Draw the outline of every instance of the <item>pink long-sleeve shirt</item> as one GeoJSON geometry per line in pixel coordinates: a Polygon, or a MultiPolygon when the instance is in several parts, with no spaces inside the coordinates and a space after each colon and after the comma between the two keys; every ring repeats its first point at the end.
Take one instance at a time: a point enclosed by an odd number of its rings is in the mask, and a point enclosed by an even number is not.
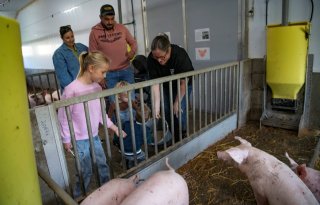
{"type": "MultiPolygon", "coordinates": [[[[81,140],[88,139],[89,134],[88,134],[86,121],[84,107],[84,103],[80,103],[78,104],[70,105],[70,109],[75,135],[76,140],[81,140]]],[[[76,79],[66,87],[61,98],[61,99],[65,99],[79,96],[101,91],[102,89],[98,83],[85,84],[76,79]]],[[[93,136],[97,136],[99,128],[99,123],[102,123],[102,115],[100,103],[100,99],[96,99],[88,102],[88,107],[90,115],[90,119],[92,131],[93,136]]],[[[71,139],[70,135],[71,136],[67,119],[65,109],[64,107],[59,109],[58,114],[58,118],[60,123],[62,139],[63,143],[70,143],[71,139]]],[[[110,128],[113,124],[113,123],[106,114],[107,123],[107,127],[110,128]]]]}
{"type": "Polygon", "coordinates": [[[107,30],[103,27],[101,23],[97,23],[92,29],[90,33],[89,40],[89,50],[90,52],[98,50],[104,53],[111,60],[110,67],[110,71],[114,71],[123,69],[128,67],[130,63],[130,59],[128,59],[127,52],[127,43],[131,48],[131,52],[136,53],[137,47],[137,43],[133,36],[131,35],[129,31],[124,25],[116,23],[113,30],[107,30]]]}

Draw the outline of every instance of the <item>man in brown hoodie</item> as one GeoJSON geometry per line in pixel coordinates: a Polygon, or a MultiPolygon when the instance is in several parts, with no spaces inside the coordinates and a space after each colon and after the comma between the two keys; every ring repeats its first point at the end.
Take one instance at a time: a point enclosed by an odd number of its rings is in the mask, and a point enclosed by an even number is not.
{"type": "MultiPolygon", "coordinates": [[[[118,82],[122,81],[126,81],[130,83],[134,83],[134,75],[132,67],[130,65],[130,61],[134,56],[136,52],[137,48],[137,43],[136,41],[125,26],[116,22],[115,19],[115,13],[114,9],[111,5],[107,4],[101,7],[100,12],[100,16],[101,22],[92,27],[89,38],[89,52],[93,51],[98,50],[104,53],[107,57],[111,59],[110,69],[106,76],[107,86],[109,88],[113,88],[118,82]],[[127,45],[129,45],[131,49],[128,52],[127,45]]],[[[114,96],[112,96],[110,100],[114,103],[114,96]]]]}

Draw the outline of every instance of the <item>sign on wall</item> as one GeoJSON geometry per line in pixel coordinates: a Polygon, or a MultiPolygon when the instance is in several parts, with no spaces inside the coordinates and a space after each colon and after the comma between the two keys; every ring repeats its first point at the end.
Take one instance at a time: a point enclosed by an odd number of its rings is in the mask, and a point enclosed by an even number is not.
{"type": "Polygon", "coordinates": [[[210,29],[208,28],[204,28],[202,29],[196,29],[195,32],[195,42],[210,41],[210,29]]]}
{"type": "Polygon", "coordinates": [[[201,48],[195,48],[196,58],[196,60],[210,60],[210,48],[208,47],[203,47],[201,48]]]}

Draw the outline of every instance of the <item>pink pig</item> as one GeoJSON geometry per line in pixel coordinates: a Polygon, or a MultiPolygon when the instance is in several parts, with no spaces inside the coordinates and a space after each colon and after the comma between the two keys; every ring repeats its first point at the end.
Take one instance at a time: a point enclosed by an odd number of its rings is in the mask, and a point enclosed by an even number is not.
{"type": "Polygon", "coordinates": [[[294,172],[285,164],[273,156],[263,151],[251,146],[249,142],[239,137],[235,137],[235,139],[239,140],[242,144],[224,151],[217,151],[218,158],[233,164],[240,169],[241,172],[245,173],[248,178],[251,185],[258,205],[266,204],[275,205],[315,205],[319,203],[308,188],[294,172]]]}
{"type": "Polygon", "coordinates": [[[168,159],[166,159],[166,163],[169,169],[165,171],[160,171],[154,174],[150,177],[143,183],[125,199],[120,205],[164,205],[168,204],[177,205],[189,205],[189,197],[187,184],[183,177],[176,173],[172,167],[168,163],[168,159]]]}
{"type": "Polygon", "coordinates": [[[128,179],[124,179],[120,178],[113,179],[103,185],[92,193],[82,201],[81,205],[120,205],[123,200],[133,191],[136,189],[136,185],[139,180],[139,178],[136,174],[128,179]]]}
{"type": "Polygon", "coordinates": [[[319,202],[320,202],[320,171],[307,167],[306,168],[306,164],[304,164],[298,165],[293,159],[289,157],[288,153],[286,151],[285,156],[289,159],[291,168],[300,178],[307,186],[311,191],[319,202]]]}

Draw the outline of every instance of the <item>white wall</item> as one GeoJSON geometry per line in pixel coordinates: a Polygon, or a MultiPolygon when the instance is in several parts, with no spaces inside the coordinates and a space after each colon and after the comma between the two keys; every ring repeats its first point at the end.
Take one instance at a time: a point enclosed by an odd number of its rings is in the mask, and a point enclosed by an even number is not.
{"type": "MultiPolygon", "coordinates": [[[[113,5],[116,12],[116,20],[119,19],[118,5],[117,0],[108,1],[104,0],[68,0],[70,1],[58,0],[53,1],[47,0],[38,0],[33,3],[21,11],[18,16],[17,19],[20,23],[23,46],[23,52],[25,68],[40,69],[53,69],[53,64],[51,60],[54,50],[62,44],[59,34],[59,27],[65,25],[71,25],[74,32],[76,41],[88,45],[88,40],[91,27],[100,22],[99,15],[101,5],[108,3],[113,5]],[[69,12],[64,11],[69,10],[69,12]]],[[[123,15],[122,19],[123,23],[132,22],[131,1],[125,0],[127,1],[122,1],[122,9],[123,15]]],[[[135,17],[136,25],[136,31],[141,31],[142,27],[141,6],[140,1],[134,0],[135,17]]],[[[143,32],[136,32],[136,37],[139,42],[143,42],[143,32]]],[[[144,53],[144,47],[143,43],[138,43],[138,53],[144,53]]],[[[127,26],[134,36],[133,24],[127,26]]]]}
{"type": "MultiPolygon", "coordinates": [[[[263,58],[266,53],[266,43],[265,38],[266,34],[265,30],[266,20],[266,0],[250,0],[249,9],[253,7],[254,11],[254,16],[249,18],[249,52],[248,54],[249,58],[263,58]]],[[[313,72],[320,72],[320,1],[314,0],[314,7],[312,24],[311,29],[310,44],[309,53],[314,54],[314,59],[313,72]]],[[[289,22],[296,22],[309,21],[311,13],[311,0],[289,0],[289,22]]],[[[268,17],[268,25],[273,24],[281,24],[282,18],[282,1],[278,0],[269,0],[268,17]]]]}
{"type": "MultiPolygon", "coordinates": [[[[80,42],[88,45],[88,38],[91,27],[100,21],[99,16],[99,10],[101,6],[106,3],[112,4],[117,11],[117,0],[70,0],[66,1],[62,0],[37,0],[19,13],[17,19],[20,23],[22,36],[23,47],[24,63],[26,68],[43,68],[53,69],[51,57],[54,51],[62,42],[59,36],[59,26],[71,24],[75,34],[76,42],[80,42]],[[68,13],[62,12],[73,7],[78,7],[68,13]]],[[[248,54],[249,58],[263,58],[266,52],[265,43],[265,25],[266,11],[265,13],[266,0],[249,0],[250,7],[254,7],[254,15],[248,19],[249,29],[249,50],[248,54]]],[[[320,72],[320,1],[314,0],[314,11],[311,31],[310,48],[309,52],[315,54],[314,69],[315,72],[320,72]]],[[[289,22],[309,21],[311,8],[310,0],[289,0],[289,22]]],[[[138,54],[144,54],[145,50],[144,46],[143,29],[141,13],[141,0],[133,0],[136,23],[136,36],[138,43],[138,54]]],[[[268,19],[268,24],[281,24],[282,1],[278,0],[269,0],[268,19]]],[[[131,7],[131,1],[127,0],[122,0],[123,23],[132,22],[131,7]]],[[[133,35],[133,25],[128,25],[129,29],[133,35]]],[[[118,11],[115,16],[118,18],[118,11]]],[[[226,6],[226,13],[228,8],[226,6]]],[[[221,48],[214,48],[218,50],[221,48]]]]}

